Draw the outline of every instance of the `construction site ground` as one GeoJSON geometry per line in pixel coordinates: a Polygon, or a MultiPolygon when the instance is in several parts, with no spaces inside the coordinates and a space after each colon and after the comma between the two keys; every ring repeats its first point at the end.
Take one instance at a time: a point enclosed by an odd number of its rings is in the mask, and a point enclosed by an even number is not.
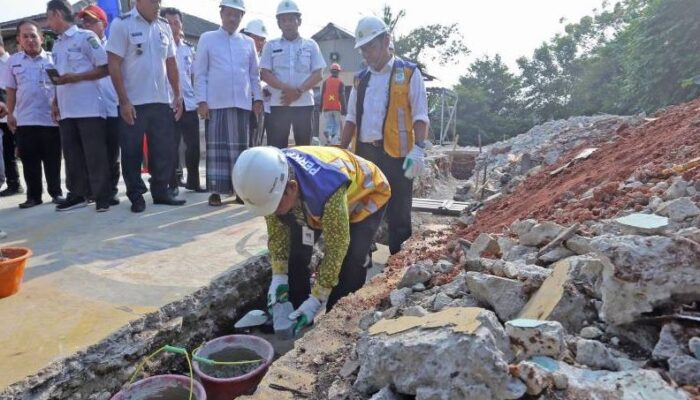
{"type": "Polygon", "coordinates": [[[24,195],[0,199],[0,228],[9,234],[0,245],[29,247],[33,251],[20,292],[0,302],[0,390],[36,372],[50,363],[93,345],[130,322],[186,296],[207,285],[216,277],[266,249],[266,231],[263,219],[252,217],[242,206],[227,204],[219,209],[207,205],[207,194],[188,193],[180,194],[188,201],[184,207],[153,206],[147,194],[147,210],[142,214],[132,214],[122,186],[121,206],[112,207],[108,213],[96,213],[94,205],[68,212],[56,212],[53,205],[46,204],[27,210],[18,210],[18,204],[24,201],[24,195]]]}

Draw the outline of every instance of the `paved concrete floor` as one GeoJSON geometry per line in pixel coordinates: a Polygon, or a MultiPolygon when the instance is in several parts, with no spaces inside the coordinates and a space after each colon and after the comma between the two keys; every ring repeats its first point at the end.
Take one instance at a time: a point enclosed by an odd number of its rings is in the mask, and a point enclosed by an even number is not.
{"type": "Polygon", "coordinates": [[[21,210],[16,206],[25,199],[23,195],[0,199],[0,228],[8,233],[8,237],[0,242],[2,246],[25,246],[33,250],[21,291],[14,296],[0,300],[0,389],[36,372],[49,363],[94,344],[126,324],[206,285],[216,276],[266,249],[266,231],[262,218],[254,218],[240,206],[230,204],[220,208],[211,208],[206,204],[208,194],[180,193],[188,202],[184,207],[153,206],[148,194],[146,213],[136,215],[129,212],[129,204],[121,187],[122,204],[105,213],[97,214],[93,206],[68,212],[57,213],[52,205],[47,203],[29,210],[21,210]]]}

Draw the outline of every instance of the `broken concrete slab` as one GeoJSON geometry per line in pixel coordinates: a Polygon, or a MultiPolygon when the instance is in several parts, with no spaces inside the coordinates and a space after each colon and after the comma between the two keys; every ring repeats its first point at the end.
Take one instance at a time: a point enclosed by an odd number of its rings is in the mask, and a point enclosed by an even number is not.
{"type": "Polygon", "coordinates": [[[593,250],[590,244],[590,239],[579,235],[573,235],[570,239],[566,240],[564,245],[569,249],[579,255],[585,255],[591,253],[593,250]]]}
{"type": "Polygon", "coordinates": [[[697,246],[694,242],[680,239],[657,236],[646,237],[640,236],[606,236],[594,238],[591,243],[600,255],[604,266],[602,276],[601,291],[603,302],[601,317],[610,324],[624,324],[633,322],[645,313],[653,311],[656,307],[675,304],[686,304],[700,299],[700,261],[697,246]]]}
{"type": "Polygon", "coordinates": [[[382,389],[378,392],[372,396],[370,400],[400,400],[404,398],[404,397],[397,394],[392,391],[390,387],[387,386],[382,389]]]}
{"type": "Polygon", "coordinates": [[[394,290],[390,293],[389,298],[390,303],[392,307],[401,307],[405,305],[408,301],[409,296],[413,293],[413,289],[409,287],[402,287],[404,288],[394,290]]]}
{"type": "Polygon", "coordinates": [[[662,233],[664,229],[668,227],[670,219],[653,214],[643,214],[637,213],[616,219],[615,221],[623,227],[627,234],[640,234],[653,235],[662,233]]]}
{"type": "Polygon", "coordinates": [[[509,237],[503,236],[501,236],[497,238],[497,243],[499,248],[502,255],[504,255],[510,252],[512,248],[518,244],[517,242],[509,237]]]}
{"type": "Polygon", "coordinates": [[[528,219],[524,220],[517,220],[512,223],[509,229],[519,237],[524,235],[531,231],[531,230],[538,222],[533,219],[528,219]]]}
{"type": "Polygon", "coordinates": [[[689,340],[689,341],[688,345],[690,352],[696,359],[700,360],[700,337],[694,337],[689,340]]]}
{"type": "Polygon", "coordinates": [[[672,221],[681,222],[700,215],[700,208],[688,197],[683,197],[678,199],[666,202],[660,205],[657,211],[658,214],[669,217],[672,221]]]}
{"type": "Polygon", "coordinates": [[[441,292],[452,298],[456,298],[464,296],[468,293],[468,288],[466,282],[466,272],[462,272],[450,282],[444,285],[439,287],[440,292],[441,292]]]}
{"type": "Polygon", "coordinates": [[[533,295],[520,313],[518,318],[527,319],[560,321],[568,332],[579,332],[585,325],[584,321],[593,321],[596,317],[596,312],[591,307],[587,299],[576,287],[574,283],[578,277],[577,268],[572,268],[572,257],[554,264],[553,273],[544,282],[537,292],[533,295]]]}
{"type": "Polygon", "coordinates": [[[447,295],[443,293],[438,293],[435,297],[432,304],[432,308],[431,306],[432,311],[437,312],[442,310],[448,307],[452,304],[453,300],[452,298],[447,295]]]}
{"type": "Polygon", "coordinates": [[[580,337],[584,339],[597,339],[603,336],[604,332],[600,329],[594,326],[591,326],[583,328],[579,334],[580,337]]]}
{"type": "Polygon", "coordinates": [[[403,310],[403,316],[422,317],[426,316],[429,312],[422,307],[420,306],[412,306],[403,310]]]}
{"type": "Polygon", "coordinates": [[[676,199],[687,196],[687,191],[690,185],[686,181],[681,178],[678,179],[677,178],[663,194],[663,199],[667,201],[675,200],[676,199]]]}
{"type": "Polygon", "coordinates": [[[594,369],[604,369],[612,371],[617,371],[620,369],[620,365],[617,359],[603,343],[595,340],[579,339],[576,344],[576,362],[594,369]]]}
{"type": "Polygon", "coordinates": [[[614,372],[604,371],[594,371],[573,367],[563,362],[557,361],[547,357],[534,357],[531,361],[556,374],[561,374],[567,377],[568,383],[566,390],[562,398],[581,400],[617,399],[628,400],[646,399],[661,400],[689,400],[688,394],[682,390],[671,386],[655,371],[642,369],[633,371],[614,372]]]}
{"type": "Polygon", "coordinates": [[[669,374],[675,381],[682,385],[700,385],[700,361],[693,357],[686,355],[672,357],[669,361],[669,374]]]}
{"type": "Polygon", "coordinates": [[[565,228],[553,222],[545,221],[546,222],[539,223],[534,226],[528,231],[519,237],[520,244],[526,246],[541,246],[546,244],[553,240],[563,232],[565,228]]]}
{"type": "Polygon", "coordinates": [[[517,261],[525,258],[529,255],[533,255],[536,257],[538,251],[538,247],[519,245],[519,244],[512,247],[508,250],[503,252],[502,259],[505,261],[517,261]]]}
{"type": "Polygon", "coordinates": [[[516,279],[527,284],[532,287],[539,288],[546,279],[552,274],[552,270],[532,264],[515,263],[505,262],[502,265],[502,272],[501,274],[510,279],[516,279]]]}
{"type": "Polygon", "coordinates": [[[429,281],[432,277],[432,262],[428,263],[422,262],[417,264],[410,266],[406,271],[403,277],[398,286],[398,288],[409,288],[419,283],[425,283],[429,281]]]}
{"type": "Polygon", "coordinates": [[[506,322],[506,332],[510,339],[514,351],[518,360],[524,360],[534,356],[549,356],[557,359],[562,357],[566,349],[563,326],[559,323],[555,321],[545,321],[521,319],[506,322]]]}
{"type": "Polygon", "coordinates": [[[361,365],[354,388],[364,393],[371,394],[391,384],[399,393],[417,396],[420,389],[422,399],[427,392],[444,397],[432,398],[465,398],[463,393],[482,393],[476,399],[518,399],[525,393],[526,386],[509,374],[508,364],[512,359],[509,340],[493,312],[476,308],[466,309],[450,308],[440,313],[432,314],[422,318],[404,317],[391,321],[381,321],[371,328],[369,334],[362,337],[357,346],[358,359],[361,365]]]}
{"type": "MultiPolygon", "coordinates": [[[[541,256],[559,247],[567,240],[574,236],[580,226],[579,222],[575,224],[562,231],[550,242],[540,249],[537,256],[541,256]]],[[[566,258],[562,257],[560,258],[566,258]]]]}
{"type": "Polygon", "coordinates": [[[517,377],[521,379],[527,388],[527,394],[534,396],[538,395],[548,388],[554,385],[552,373],[546,370],[537,364],[525,361],[518,364],[516,374],[517,377]]]}
{"type": "Polygon", "coordinates": [[[487,255],[500,256],[501,251],[495,238],[489,234],[485,233],[481,233],[476,239],[473,243],[470,249],[470,252],[475,255],[482,256],[487,255]]]}
{"type": "Polygon", "coordinates": [[[519,281],[475,272],[467,272],[466,277],[467,286],[472,296],[481,302],[491,307],[496,313],[501,320],[506,321],[514,319],[527,302],[528,297],[525,284],[519,281]]]}
{"type": "Polygon", "coordinates": [[[659,361],[666,361],[673,357],[687,354],[683,349],[683,344],[681,343],[682,331],[683,327],[677,323],[669,323],[664,325],[659,335],[659,339],[652,353],[652,359],[659,361]]]}
{"type": "Polygon", "coordinates": [[[561,260],[575,255],[576,253],[563,246],[559,246],[539,256],[538,260],[547,264],[551,264],[557,262],[561,260]]]}
{"type": "Polygon", "coordinates": [[[446,274],[450,273],[454,270],[455,266],[454,263],[451,262],[447,260],[439,260],[435,265],[433,268],[433,273],[436,274],[446,274]]]}

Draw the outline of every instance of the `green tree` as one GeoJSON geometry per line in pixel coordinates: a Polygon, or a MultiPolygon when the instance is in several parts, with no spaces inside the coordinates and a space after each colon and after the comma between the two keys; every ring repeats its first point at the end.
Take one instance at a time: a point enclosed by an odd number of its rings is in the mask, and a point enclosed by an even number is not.
{"type": "Polygon", "coordinates": [[[476,60],[469,66],[468,73],[461,77],[458,84],[454,89],[459,97],[457,113],[458,117],[457,129],[460,135],[460,145],[477,145],[479,134],[483,143],[487,144],[522,133],[532,126],[532,119],[525,108],[520,96],[522,85],[520,78],[514,75],[503,62],[500,55],[491,58],[487,56],[476,60]]]}
{"type": "Polygon", "coordinates": [[[402,19],[407,15],[404,9],[395,12],[390,6],[385,4],[382,10],[382,18],[389,28],[392,35],[396,54],[407,58],[418,63],[421,67],[425,67],[427,62],[437,62],[442,65],[457,61],[461,57],[470,53],[467,47],[463,42],[463,37],[457,23],[448,25],[434,24],[416,27],[404,35],[397,35],[396,29],[402,19]]]}

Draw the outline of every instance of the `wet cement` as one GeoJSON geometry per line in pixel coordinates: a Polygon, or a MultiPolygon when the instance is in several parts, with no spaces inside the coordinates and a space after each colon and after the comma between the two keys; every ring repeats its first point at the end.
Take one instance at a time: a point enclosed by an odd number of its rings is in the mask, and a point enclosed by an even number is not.
{"type": "Polygon", "coordinates": [[[258,368],[263,362],[262,357],[254,351],[241,347],[231,347],[218,352],[212,353],[208,358],[217,362],[230,362],[251,361],[260,360],[252,363],[237,365],[210,365],[201,363],[200,368],[203,373],[211,377],[218,378],[232,378],[244,375],[258,368]]]}

